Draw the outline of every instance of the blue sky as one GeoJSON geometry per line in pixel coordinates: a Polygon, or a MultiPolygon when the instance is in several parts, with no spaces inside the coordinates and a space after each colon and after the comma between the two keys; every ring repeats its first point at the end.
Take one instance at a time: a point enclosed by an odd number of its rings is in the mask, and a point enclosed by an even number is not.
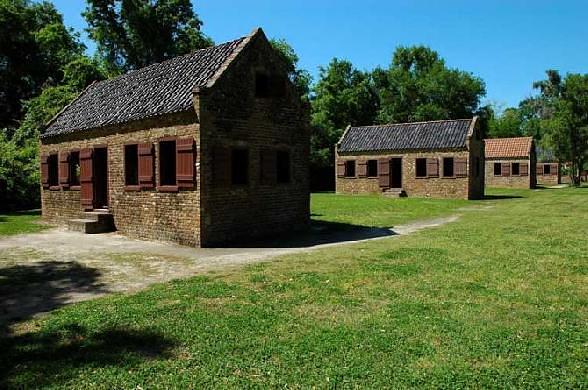
{"type": "MultiPolygon", "coordinates": [[[[294,47],[300,58],[300,66],[317,75],[319,66],[327,64],[334,57],[349,59],[357,68],[365,70],[389,65],[395,46],[424,44],[438,51],[449,66],[469,71],[485,80],[487,87],[486,100],[504,106],[517,105],[519,101],[532,93],[532,82],[543,78],[545,69],[554,68],[563,72],[588,73],[588,1],[584,0],[485,0],[388,0],[192,0],[197,12],[204,23],[203,31],[218,43],[248,34],[254,27],[261,26],[269,37],[284,38],[294,47]]],[[[85,7],[85,0],[53,0],[57,7],[64,15],[66,24],[81,32],[87,26],[80,14],[85,7]]],[[[86,40],[90,53],[95,46],[86,40]]]]}

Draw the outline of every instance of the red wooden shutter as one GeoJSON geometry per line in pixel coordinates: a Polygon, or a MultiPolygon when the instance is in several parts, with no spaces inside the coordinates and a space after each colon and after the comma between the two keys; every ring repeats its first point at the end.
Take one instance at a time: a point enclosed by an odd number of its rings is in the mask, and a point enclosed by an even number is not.
{"type": "Polygon", "coordinates": [[[537,170],[536,174],[538,175],[542,175],[544,174],[543,165],[544,164],[536,164],[536,172],[537,170]]]}
{"type": "Polygon", "coordinates": [[[523,176],[528,176],[528,167],[529,167],[527,163],[521,163],[520,166],[520,175],[523,176]]]}
{"type": "Polygon", "coordinates": [[[176,177],[178,188],[193,188],[195,181],[195,157],[194,138],[181,138],[176,140],[176,177]]]}
{"type": "Polygon", "coordinates": [[[215,185],[221,187],[228,186],[231,180],[231,173],[230,166],[231,162],[230,149],[226,147],[222,146],[215,146],[213,153],[213,181],[215,185]]]}
{"type": "Polygon", "coordinates": [[[69,162],[70,152],[59,152],[59,184],[64,188],[68,188],[70,180],[69,176],[70,172],[69,166],[69,162]]]}
{"type": "Polygon", "coordinates": [[[260,179],[262,184],[270,185],[275,183],[277,178],[277,170],[276,159],[277,155],[275,150],[271,150],[262,150],[260,154],[261,161],[260,162],[261,172],[260,179]]]}
{"type": "Polygon", "coordinates": [[[556,176],[558,175],[558,164],[554,163],[555,164],[550,164],[551,166],[551,175],[556,176]]]}
{"type": "Polygon", "coordinates": [[[47,155],[41,155],[40,157],[41,169],[41,177],[42,187],[46,189],[50,188],[49,187],[49,169],[48,160],[49,156],[47,155]]]}
{"type": "Polygon", "coordinates": [[[343,161],[337,161],[337,165],[336,170],[337,177],[341,178],[345,177],[345,162],[343,161]]]}
{"type": "Polygon", "coordinates": [[[358,160],[357,166],[358,170],[358,176],[359,178],[363,178],[367,177],[367,161],[365,160],[358,160]]]}
{"type": "Polygon", "coordinates": [[[436,158],[427,158],[427,177],[439,177],[439,160],[436,158]]]}
{"type": "Polygon", "coordinates": [[[88,148],[80,150],[80,182],[81,190],[80,195],[82,208],[85,210],[93,209],[94,194],[93,183],[93,150],[88,148]]]}
{"type": "Polygon", "coordinates": [[[152,143],[144,143],[138,145],[137,149],[138,153],[138,172],[139,186],[143,189],[150,189],[154,188],[154,148],[152,143]]]}
{"type": "Polygon", "coordinates": [[[468,176],[467,169],[467,158],[455,158],[454,161],[454,169],[455,177],[466,177],[468,176]]]}
{"type": "Polygon", "coordinates": [[[380,188],[389,188],[390,186],[390,160],[387,158],[383,158],[378,160],[378,174],[379,184],[380,188]]]}
{"type": "Polygon", "coordinates": [[[510,163],[502,163],[501,166],[501,176],[506,177],[510,176],[510,163]]]}

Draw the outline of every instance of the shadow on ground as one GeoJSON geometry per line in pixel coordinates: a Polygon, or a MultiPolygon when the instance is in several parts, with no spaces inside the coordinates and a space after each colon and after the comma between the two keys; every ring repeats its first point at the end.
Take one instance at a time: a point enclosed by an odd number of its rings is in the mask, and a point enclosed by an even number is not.
{"type": "Polygon", "coordinates": [[[484,195],[484,198],[481,200],[496,200],[515,199],[519,199],[524,198],[523,196],[515,195],[484,195]]]}
{"type": "Polygon", "coordinates": [[[67,304],[72,295],[89,293],[96,294],[109,292],[102,283],[98,282],[101,272],[97,269],[84,266],[76,262],[45,261],[28,264],[20,264],[0,269],[0,335],[8,333],[8,329],[11,323],[26,320],[40,313],[55,309],[67,304]]]}
{"type": "Polygon", "coordinates": [[[304,231],[294,232],[262,240],[242,241],[221,245],[224,247],[256,248],[309,248],[319,245],[358,241],[395,235],[391,228],[365,226],[343,223],[321,221],[312,219],[309,229],[304,231]]]}
{"type": "Polygon", "coordinates": [[[92,331],[75,324],[66,324],[50,332],[41,331],[0,338],[0,387],[5,388],[35,387],[35,388],[59,385],[73,378],[79,370],[89,367],[93,369],[111,366],[137,366],[142,361],[150,359],[162,359],[170,357],[177,343],[159,333],[148,330],[120,329],[109,329],[98,331],[92,331]]]}

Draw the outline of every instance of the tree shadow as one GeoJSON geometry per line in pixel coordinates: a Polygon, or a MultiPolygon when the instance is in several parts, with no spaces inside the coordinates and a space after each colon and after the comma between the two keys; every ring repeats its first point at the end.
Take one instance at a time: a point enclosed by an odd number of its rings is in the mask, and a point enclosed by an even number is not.
{"type": "Polygon", "coordinates": [[[0,338],[0,388],[36,388],[62,384],[76,376],[78,370],[88,367],[97,368],[111,366],[138,366],[143,360],[169,358],[177,343],[158,332],[146,330],[111,328],[98,331],[91,331],[76,324],[66,324],[49,332],[34,332],[0,338]]]}
{"type": "Polygon", "coordinates": [[[86,267],[76,262],[43,261],[24,265],[20,264],[0,269],[0,335],[8,333],[8,329],[11,323],[26,320],[37,314],[55,309],[71,302],[73,297],[82,298],[86,295],[95,296],[109,292],[99,280],[101,273],[98,269],[86,267]]]}
{"type": "Polygon", "coordinates": [[[324,221],[312,219],[308,229],[300,231],[294,231],[286,234],[276,235],[257,240],[242,240],[221,244],[221,247],[244,248],[308,248],[320,245],[348,242],[352,242],[382,237],[391,236],[396,234],[391,228],[363,226],[345,223],[324,221]]]}
{"type": "Polygon", "coordinates": [[[41,214],[41,210],[35,209],[35,210],[15,211],[9,211],[3,212],[5,211],[0,211],[0,217],[13,216],[40,216],[41,214]]]}
{"type": "Polygon", "coordinates": [[[481,200],[495,200],[514,199],[520,199],[525,197],[518,195],[484,195],[484,198],[481,200]]]}

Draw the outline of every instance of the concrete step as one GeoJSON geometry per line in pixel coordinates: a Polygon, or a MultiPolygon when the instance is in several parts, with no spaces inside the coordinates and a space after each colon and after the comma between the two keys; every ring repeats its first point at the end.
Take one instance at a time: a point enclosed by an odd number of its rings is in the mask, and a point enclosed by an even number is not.
{"type": "Polygon", "coordinates": [[[388,189],[383,191],[383,196],[388,197],[396,198],[405,197],[407,196],[406,192],[401,188],[391,188],[393,189],[388,189]]]}
{"type": "Polygon", "coordinates": [[[88,234],[95,234],[115,231],[114,220],[112,214],[99,211],[94,211],[82,213],[81,218],[68,220],[68,226],[69,230],[76,231],[88,234]]]}

